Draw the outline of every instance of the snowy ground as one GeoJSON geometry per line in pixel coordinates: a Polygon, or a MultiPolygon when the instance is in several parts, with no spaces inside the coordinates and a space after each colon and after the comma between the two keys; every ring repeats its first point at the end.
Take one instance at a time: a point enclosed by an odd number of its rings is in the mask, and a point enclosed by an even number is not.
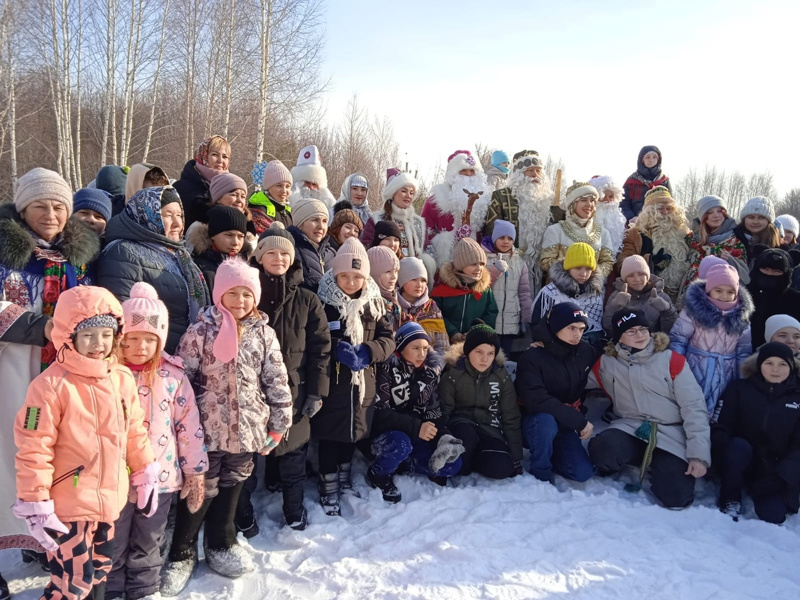
{"type": "MultiPolygon", "coordinates": [[[[260,569],[239,581],[225,579],[208,570],[203,562],[181,598],[255,600],[271,598],[360,599],[441,599],[496,598],[504,600],[550,598],[568,594],[573,598],[768,599],[800,598],[800,570],[797,565],[800,542],[800,518],[793,516],[781,528],[754,520],[751,504],[747,504],[745,518],[736,523],[715,509],[713,485],[700,481],[695,506],[677,513],[657,507],[647,491],[632,495],[623,490],[624,481],[635,476],[634,470],[618,481],[600,478],[579,486],[558,478],[557,489],[528,475],[500,483],[473,476],[460,479],[455,487],[441,488],[421,477],[397,477],[404,502],[389,506],[363,482],[364,464],[358,464],[355,479],[363,498],[344,497],[342,518],[325,517],[310,484],[306,499],[311,524],[304,533],[283,528],[280,494],[255,495],[261,514],[261,534],[248,543],[260,569]]],[[[37,566],[22,564],[17,551],[0,554],[0,570],[10,581],[13,597],[23,600],[37,599],[47,579],[37,566]]]]}

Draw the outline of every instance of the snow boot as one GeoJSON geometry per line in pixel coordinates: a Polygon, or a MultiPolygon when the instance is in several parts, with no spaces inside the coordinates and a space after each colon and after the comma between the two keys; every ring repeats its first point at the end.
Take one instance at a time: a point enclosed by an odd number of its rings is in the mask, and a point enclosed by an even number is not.
{"type": "Polygon", "coordinates": [[[27,564],[32,563],[38,563],[43,571],[50,573],[50,565],[46,553],[40,553],[27,549],[23,549],[21,552],[23,562],[27,564]]]}
{"type": "Polygon", "coordinates": [[[204,542],[206,564],[213,570],[219,574],[230,578],[237,578],[254,570],[255,566],[249,554],[236,542],[236,530],[234,526],[234,518],[239,498],[244,482],[240,482],[231,487],[220,487],[218,494],[211,502],[206,519],[204,542]]]}
{"type": "Polygon", "coordinates": [[[340,503],[340,477],[338,472],[320,474],[320,482],[319,486],[320,502],[326,514],[330,516],[341,516],[340,503]]]}
{"type": "Polygon", "coordinates": [[[304,485],[302,482],[292,485],[285,485],[282,490],[283,500],[283,512],[287,525],[291,528],[297,530],[304,530],[307,524],[307,512],[303,506],[304,494],[304,485]]]}
{"type": "Polygon", "coordinates": [[[341,494],[347,493],[356,497],[359,498],[361,497],[359,492],[353,488],[352,477],[352,463],[345,463],[338,465],[339,487],[341,494]]]}
{"type": "Polygon", "coordinates": [[[400,502],[402,498],[401,494],[394,483],[392,475],[380,475],[374,472],[371,466],[367,471],[366,476],[366,480],[370,487],[380,489],[385,501],[391,503],[396,503],[400,502]]]}
{"type": "Polygon", "coordinates": [[[0,574],[0,600],[7,600],[11,597],[8,585],[5,579],[0,574]]]}
{"type": "Polygon", "coordinates": [[[734,522],[738,522],[739,518],[741,514],[741,502],[735,501],[728,501],[721,504],[720,509],[721,512],[731,517],[734,522]]]}
{"type": "Polygon", "coordinates": [[[251,572],[255,569],[255,565],[249,553],[241,546],[235,542],[231,547],[224,549],[217,549],[205,548],[205,557],[207,566],[218,574],[228,578],[236,579],[246,574],[251,572]]]}
{"type": "Polygon", "coordinates": [[[185,500],[180,500],[177,505],[174,531],[168,558],[162,570],[162,578],[160,590],[163,597],[173,597],[179,595],[188,584],[198,565],[197,541],[199,532],[212,501],[208,498],[203,504],[198,512],[193,514],[189,510],[185,500]]]}
{"type": "Polygon", "coordinates": [[[295,515],[285,514],[285,517],[287,526],[294,530],[299,531],[305,530],[308,524],[307,511],[305,507],[301,506],[300,512],[295,515]]]}
{"type": "Polygon", "coordinates": [[[179,595],[187,586],[198,566],[197,548],[195,547],[182,554],[186,557],[181,560],[169,560],[165,565],[161,573],[161,581],[160,592],[162,597],[174,597],[179,595]]]}
{"type": "Polygon", "coordinates": [[[256,536],[260,532],[257,520],[251,500],[251,496],[257,485],[257,479],[255,471],[243,484],[238,501],[234,520],[234,524],[237,532],[241,532],[247,540],[256,536]]]}

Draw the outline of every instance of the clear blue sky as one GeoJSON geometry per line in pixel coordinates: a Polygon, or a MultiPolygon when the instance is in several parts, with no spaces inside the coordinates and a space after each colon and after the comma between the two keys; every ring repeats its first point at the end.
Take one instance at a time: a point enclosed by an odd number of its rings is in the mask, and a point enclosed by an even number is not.
{"type": "Polygon", "coordinates": [[[381,1],[329,0],[326,11],[326,44],[321,74],[332,79],[326,99],[329,120],[338,120],[353,93],[372,114],[390,116],[404,157],[428,179],[453,150],[481,142],[513,153],[526,147],[564,159],[570,181],[607,173],[621,181],[634,170],[639,147],[656,143],[664,154],[664,170],[676,180],[691,167],[703,168],[707,164],[748,173],[771,170],[781,193],[800,186],[798,163],[800,71],[800,1],[681,0],[641,2],[603,1],[495,2],[467,0],[390,3],[381,1]]]}

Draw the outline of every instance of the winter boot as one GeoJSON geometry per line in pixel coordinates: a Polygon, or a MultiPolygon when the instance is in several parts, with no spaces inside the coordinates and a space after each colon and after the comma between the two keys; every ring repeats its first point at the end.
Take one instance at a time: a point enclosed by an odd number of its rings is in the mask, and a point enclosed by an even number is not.
{"type": "Polygon", "coordinates": [[[352,479],[352,463],[343,463],[338,466],[339,485],[340,493],[347,493],[356,497],[361,498],[360,493],[353,488],[352,479]]]}
{"type": "Polygon", "coordinates": [[[189,510],[185,500],[179,501],[177,506],[174,532],[168,558],[162,571],[162,578],[160,590],[163,597],[173,597],[179,595],[188,584],[198,565],[197,541],[199,532],[212,500],[208,498],[203,504],[198,512],[193,514],[189,510]]]}
{"type": "Polygon", "coordinates": [[[255,566],[249,554],[236,542],[236,531],[233,522],[240,493],[244,482],[240,482],[231,487],[221,487],[217,496],[212,501],[207,514],[204,541],[206,564],[213,570],[219,574],[230,578],[237,578],[254,570],[255,566]]]}
{"type": "Polygon", "coordinates": [[[720,509],[721,512],[731,517],[734,522],[738,522],[739,518],[741,514],[741,502],[735,501],[728,501],[721,504],[720,509]]]}
{"type": "Polygon", "coordinates": [[[278,458],[271,455],[268,455],[265,460],[265,488],[268,493],[280,492],[282,489],[282,484],[278,464],[278,458]]]}
{"type": "Polygon", "coordinates": [[[320,498],[320,502],[326,514],[330,516],[341,516],[340,503],[340,484],[339,473],[333,473],[320,473],[320,482],[319,486],[320,498]]]}
{"type": "Polygon", "coordinates": [[[11,597],[8,585],[5,579],[0,574],[0,600],[7,600],[11,597]]]}
{"type": "Polygon", "coordinates": [[[387,502],[392,503],[396,503],[400,502],[402,498],[401,494],[394,483],[392,475],[380,475],[374,472],[371,466],[367,471],[366,476],[366,480],[370,487],[379,489],[382,491],[383,499],[387,502]]]}
{"type": "Polygon", "coordinates": [[[46,553],[40,553],[27,549],[23,549],[21,552],[23,562],[27,564],[30,563],[37,563],[41,566],[42,570],[49,573],[50,571],[50,565],[46,553]]]}
{"type": "Polygon", "coordinates": [[[170,560],[164,564],[161,574],[161,581],[160,592],[162,597],[173,597],[177,596],[185,589],[192,577],[198,565],[197,549],[195,545],[183,553],[184,558],[180,560],[170,560]]]}
{"type": "Polygon", "coordinates": [[[283,498],[283,511],[286,522],[289,527],[296,530],[304,530],[307,524],[307,513],[303,505],[304,493],[304,486],[302,482],[291,485],[284,485],[282,490],[283,498]]]}
{"type": "Polygon", "coordinates": [[[246,539],[250,539],[258,535],[260,531],[251,500],[251,495],[255,484],[248,479],[244,484],[237,505],[234,523],[237,532],[241,532],[246,539]]]}

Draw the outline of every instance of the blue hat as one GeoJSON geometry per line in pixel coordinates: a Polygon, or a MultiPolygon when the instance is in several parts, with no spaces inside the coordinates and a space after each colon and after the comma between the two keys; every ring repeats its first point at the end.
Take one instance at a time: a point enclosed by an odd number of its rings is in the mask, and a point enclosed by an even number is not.
{"type": "Polygon", "coordinates": [[[82,188],[73,194],[73,213],[82,210],[91,210],[101,215],[106,222],[110,221],[112,214],[111,197],[109,193],[103,190],[95,188],[82,188]]]}
{"type": "Polygon", "coordinates": [[[491,238],[494,244],[500,237],[507,236],[514,240],[516,239],[516,230],[513,224],[507,221],[501,220],[495,220],[491,238]]]}
{"type": "Polygon", "coordinates": [[[504,173],[507,173],[511,170],[507,167],[500,166],[503,163],[510,163],[510,160],[507,154],[503,151],[497,150],[492,153],[492,165],[500,170],[504,173]]]}
{"type": "Polygon", "coordinates": [[[425,339],[430,343],[431,342],[430,338],[422,326],[415,322],[411,321],[402,325],[397,331],[395,335],[396,351],[398,354],[402,353],[403,349],[414,340],[425,339]]]}

